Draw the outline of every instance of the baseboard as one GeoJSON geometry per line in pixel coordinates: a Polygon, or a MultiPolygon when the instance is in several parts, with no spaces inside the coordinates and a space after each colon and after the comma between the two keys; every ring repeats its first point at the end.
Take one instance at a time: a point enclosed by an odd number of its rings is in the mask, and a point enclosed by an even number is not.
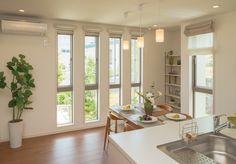
{"type": "MultiPolygon", "coordinates": [[[[39,133],[34,135],[27,135],[23,136],[23,139],[25,139],[39,137],[50,135],[58,134],[63,133],[76,131],[80,130],[84,130],[89,129],[101,127],[106,126],[104,125],[106,124],[102,123],[98,125],[94,125],[92,124],[85,127],[75,127],[68,129],[64,128],[66,127],[62,128],[59,128],[52,132],[39,133]]],[[[5,139],[0,139],[0,143],[7,142],[10,140],[7,138],[5,139]]]]}

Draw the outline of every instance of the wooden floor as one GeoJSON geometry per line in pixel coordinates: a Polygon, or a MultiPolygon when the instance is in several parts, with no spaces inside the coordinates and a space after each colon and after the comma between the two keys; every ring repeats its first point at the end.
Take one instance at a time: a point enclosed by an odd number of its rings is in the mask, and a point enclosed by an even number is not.
{"type": "Polygon", "coordinates": [[[8,143],[0,143],[0,164],[107,164],[107,152],[104,152],[103,150],[104,128],[95,128],[97,129],[92,129],[66,133],[47,136],[40,137],[29,139],[24,139],[22,148],[14,149],[10,149],[8,143]]]}

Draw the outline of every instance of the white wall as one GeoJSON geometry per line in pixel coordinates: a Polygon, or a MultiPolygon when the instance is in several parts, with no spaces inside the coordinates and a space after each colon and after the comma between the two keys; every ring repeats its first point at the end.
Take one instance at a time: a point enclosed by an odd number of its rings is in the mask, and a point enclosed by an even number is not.
{"type": "Polygon", "coordinates": [[[215,35],[216,41],[215,40],[216,45],[215,68],[215,113],[236,113],[236,103],[235,99],[236,87],[236,73],[235,75],[236,67],[236,15],[236,11],[223,15],[220,16],[215,19],[215,25],[216,31],[215,35]]]}
{"type": "MultiPolygon", "coordinates": [[[[7,72],[7,78],[10,82],[10,74],[5,65],[12,57],[21,53],[26,55],[28,61],[34,66],[34,70],[33,74],[36,81],[36,87],[34,90],[32,99],[34,110],[30,111],[26,111],[23,115],[25,126],[24,133],[24,137],[31,137],[49,134],[98,126],[104,126],[106,119],[106,113],[108,109],[108,37],[107,28],[120,28],[120,27],[97,24],[91,24],[92,26],[101,27],[102,31],[100,34],[100,63],[100,82],[99,86],[100,94],[100,106],[101,118],[99,122],[87,124],[84,123],[83,112],[84,71],[84,67],[83,63],[84,59],[84,32],[82,29],[83,23],[66,21],[60,22],[49,21],[45,20],[48,25],[48,33],[47,37],[27,36],[6,34],[0,33],[0,48],[1,52],[0,57],[0,70],[7,72]],[[76,25],[77,27],[74,32],[74,113],[75,121],[73,126],[57,128],[56,123],[56,62],[57,51],[56,48],[56,31],[54,27],[54,23],[76,25]],[[47,40],[48,44],[44,47],[44,40],[47,40]]],[[[144,66],[144,84],[143,82],[144,90],[150,86],[153,81],[157,83],[159,88],[163,91],[164,83],[164,52],[164,44],[162,45],[155,43],[154,31],[148,31],[145,35],[145,44],[143,60],[144,66]]],[[[0,142],[8,139],[8,129],[7,124],[10,119],[11,121],[12,111],[7,106],[10,96],[9,90],[0,90],[0,142]]],[[[130,51],[125,51],[122,56],[123,64],[123,81],[122,85],[123,95],[123,104],[126,104],[130,102],[130,51]]],[[[164,100],[162,99],[160,103],[164,100]]]]}
{"type": "MultiPolygon", "coordinates": [[[[214,20],[215,25],[214,42],[215,40],[214,72],[214,110],[215,114],[224,113],[231,113],[231,114],[236,112],[236,103],[235,99],[236,87],[236,78],[235,74],[236,66],[236,47],[235,43],[236,39],[236,35],[235,31],[236,27],[236,11],[228,13],[211,18],[209,18],[214,20]]],[[[182,101],[182,112],[191,113],[192,108],[191,81],[191,63],[188,55],[186,52],[187,39],[183,32],[185,25],[190,24],[195,22],[187,22],[181,26],[181,40],[182,46],[181,44],[182,60],[182,84],[181,82],[182,90],[182,95],[181,93],[182,101]]],[[[201,19],[197,21],[202,21],[201,19]]]]}
{"type": "Polygon", "coordinates": [[[165,58],[165,52],[172,50],[173,50],[176,55],[181,55],[180,52],[180,42],[181,44],[180,37],[180,28],[174,28],[166,29],[165,32],[165,39],[164,43],[156,43],[155,40],[155,31],[150,31],[146,34],[147,38],[145,38],[144,60],[144,70],[145,72],[143,80],[144,80],[144,90],[149,89],[150,85],[154,81],[157,87],[163,94],[163,96],[159,98],[157,103],[164,103],[165,99],[164,92],[165,94],[165,62],[164,64],[165,58]]]}

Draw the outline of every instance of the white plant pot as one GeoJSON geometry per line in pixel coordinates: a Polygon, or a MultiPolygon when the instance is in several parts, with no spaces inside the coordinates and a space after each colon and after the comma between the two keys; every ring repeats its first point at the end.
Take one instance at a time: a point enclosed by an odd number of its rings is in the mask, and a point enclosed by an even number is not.
{"type": "Polygon", "coordinates": [[[9,127],[9,133],[10,147],[13,148],[17,148],[22,146],[23,129],[23,128],[23,120],[19,122],[13,122],[15,123],[10,122],[8,123],[9,127]]]}

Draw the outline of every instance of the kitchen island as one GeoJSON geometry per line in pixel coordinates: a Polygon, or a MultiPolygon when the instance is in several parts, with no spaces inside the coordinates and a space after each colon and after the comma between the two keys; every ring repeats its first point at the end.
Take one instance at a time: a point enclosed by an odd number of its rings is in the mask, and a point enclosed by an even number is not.
{"type": "MultiPolygon", "coordinates": [[[[135,163],[140,164],[154,164],[159,163],[168,164],[172,164],[179,163],[167,155],[157,148],[157,146],[171,142],[179,140],[183,137],[181,137],[182,126],[187,123],[187,121],[181,122],[171,122],[171,121],[163,125],[147,128],[116,134],[109,136],[108,157],[108,164],[131,164],[135,163]]],[[[205,133],[209,132],[213,130],[213,125],[212,118],[202,118],[197,120],[192,120],[198,123],[199,134],[205,133]]]]}

